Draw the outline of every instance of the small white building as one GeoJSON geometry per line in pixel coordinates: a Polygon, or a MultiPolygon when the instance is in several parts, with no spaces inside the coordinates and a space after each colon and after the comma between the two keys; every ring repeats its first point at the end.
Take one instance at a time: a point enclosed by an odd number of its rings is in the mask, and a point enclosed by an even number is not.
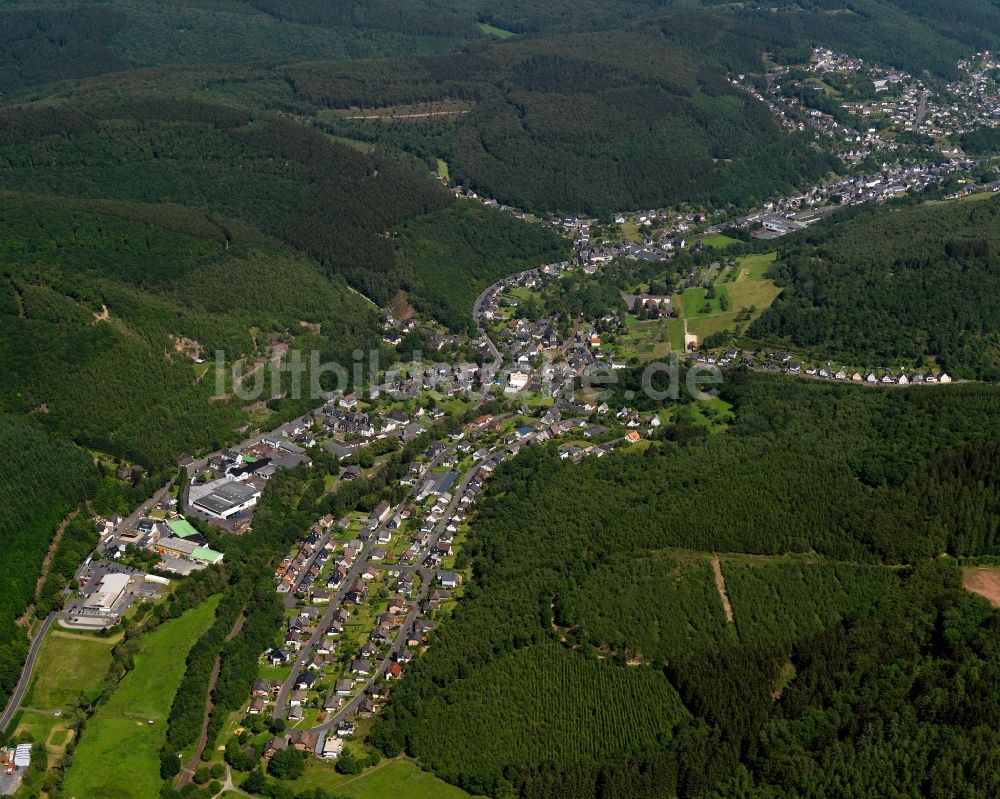
{"type": "Polygon", "coordinates": [[[319,755],[324,759],[330,760],[339,758],[343,752],[344,746],[344,740],[338,736],[328,735],[324,741],[319,755]]]}

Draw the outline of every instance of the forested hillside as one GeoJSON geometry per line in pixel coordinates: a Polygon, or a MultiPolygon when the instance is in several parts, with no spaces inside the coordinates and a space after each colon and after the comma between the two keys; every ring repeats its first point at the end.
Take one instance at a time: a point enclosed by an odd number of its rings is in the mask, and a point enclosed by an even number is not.
{"type": "MultiPolygon", "coordinates": [[[[222,349],[230,362],[242,357],[257,364],[291,343],[321,352],[322,360],[347,363],[355,347],[379,348],[379,312],[348,286],[384,305],[403,289],[416,304],[458,328],[466,325],[474,296],[499,276],[563,253],[556,237],[497,212],[468,208],[446,211],[455,201],[428,176],[392,158],[367,155],[303,124],[270,118],[253,119],[247,110],[206,102],[96,91],[75,112],[43,106],[7,109],[0,121],[0,228],[5,243],[0,251],[0,349],[8,366],[0,383],[0,405],[9,412],[33,414],[48,427],[98,450],[126,456],[156,470],[170,467],[178,455],[229,442],[247,418],[239,398],[210,400],[216,389],[214,371],[192,363],[222,349]]],[[[314,397],[272,403],[272,409],[290,415],[315,406],[314,397]]]]}
{"type": "Polygon", "coordinates": [[[1000,47],[998,8],[984,0],[949,3],[856,0],[846,9],[835,3],[667,3],[641,0],[533,5],[505,0],[470,0],[446,5],[418,0],[401,3],[295,3],[273,0],[164,4],[135,0],[111,0],[104,6],[18,2],[3,11],[9,24],[0,28],[0,62],[9,64],[0,90],[9,91],[62,78],[78,78],[140,66],[177,65],[144,73],[141,87],[119,73],[89,86],[73,105],[90,103],[93,86],[113,87],[118,97],[146,91],[164,76],[175,93],[196,72],[214,71],[211,93],[227,102],[313,117],[334,132],[416,156],[428,164],[444,157],[454,178],[477,191],[534,211],[601,211],[692,202],[745,205],[819,179],[836,164],[820,146],[777,125],[768,110],[731,85],[727,75],[762,68],[765,54],[777,64],[803,60],[813,46],[822,45],[918,74],[954,78],[957,60],[978,50],[1000,47]],[[482,22],[519,35],[500,43],[478,26],[482,22]],[[224,62],[228,67],[188,67],[224,62]]]}
{"type": "Polygon", "coordinates": [[[687,200],[746,203],[825,173],[833,163],[821,153],[781,131],[765,108],[730,86],[718,66],[706,64],[666,38],[656,25],[648,24],[636,29],[512,40],[500,46],[449,56],[413,58],[406,61],[295,65],[284,70],[300,99],[331,108],[374,108],[435,101],[465,103],[459,110],[427,119],[375,122],[325,121],[344,134],[402,147],[428,159],[439,156],[447,160],[453,178],[484,194],[533,211],[580,210],[591,212],[669,204],[687,200]]]}
{"type": "Polygon", "coordinates": [[[992,4],[973,1],[957,4],[872,2],[863,0],[843,9],[839,3],[666,4],[637,14],[639,4],[619,3],[619,24],[609,22],[615,3],[589,18],[601,30],[595,34],[579,24],[580,10],[567,10],[564,24],[554,24],[555,10],[506,9],[498,2],[484,14],[497,25],[539,34],[461,53],[388,60],[300,64],[284,69],[300,100],[345,112],[332,128],[351,136],[401,147],[431,162],[438,156],[447,160],[453,177],[479,192],[538,212],[581,211],[596,213],[692,201],[745,206],[824,176],[834,164],[810,137],[793,136],[778,126],[766,109],[730,85],[726,75],[764,69],[764,56],[780,64],[807,60],[813,46],[821,45],[915,73],[955,78],[958,60],[974,51],[1000,44],[1000,11],[992,4]],[[418,104],[435,103],[431,114],[418,104]]]}
{"type": "Polygon", "coordinates": [[[397,0],[393,2],[325,2],[321,0],[178,0],[169,4],[143,0],[104,0],[99,4],[50,0],[8,0],[0,17],[0,91],[8,91],[52,81],[162,64],[284,62],[318,59],[380,57],[410,53],[455,51],[490,40],[478,22],[518,34],[559,33],[614,29],[634,21],[666,19],[667,29],[713,61],[728,67],[757,61],[764,51],[780,60],[797,55],[813,44],[822,44],[917,73],[925,69],[944,76],[952,75],[956,61],[969,50],[997,47],[1000,13],[988,0],[961,0],[946,5],[930,0],[854,0],[848,4],[831,0],[809,3],[787,0],[732,4],[706,0],[698,4],[665,0],[629,0],[529,3],[513,0],[462,0],[445,4],[424,0],[397,0]]]}
{"type": "Polygon", "coordinates": [[[479,204],[463,202],[438,212],[409,221],[400,228],[397,243],[400,259],[413,273],[413,300],[419,309],[453,327],[472,327],[472,308],[482,289],[505,276],[546,263],[563,260],[569,256],[569,247],[563,238],[538,225],[527,226],[504,213],[479,204]]]}
{"type": "MultiPolygon", "coordinates": [[[[118,81],[82,97],[71,95],[58,110],[47,106],[15,107],[0,114],[0,186],[29,192],[185,206],[205,216],[200,228],[214,228],[214,238],[259,239],[248,227],[303,251],[377,303],[384,304],[403,288],[431,307],[444,310],[439,284],[462,282],[480,289],[492,282],[504,268],[496,259],[491,264],[482,250],[486,243],[501,247],[491,258],[542,259],[559,250],[555,237],[499,213],[470,211],[420,219],[451,206],[452,196],[418,168],[382,154],[368,154],[330,138],[312,127],[213,102],[176,99],[166,93],[132,95],[135,84],[118,81]],[[406,257],[400,257],[389,233],[415,221],[405,239],[414,246],[414,257],[421,271],[417,275],[406,257]],[[435,263],[421,262],[420,246],[440,247],[448,256],[435,263]],[[474,212],[477,222],[474,236],[466,219],[474,212]]],[[[447,314],[471,309],[454,304],[447,314]]]]}
{"type": "Polygon", "coordinates": [[[179,209],[154,221],[154,210],[125,204],[95,204],[8,194],[0,198],[0,225],[5,243],[1,259],[3,279],[0,348],[7,367],[0,382],[0,400],[7,411],[33,415],[50,429],[99,450],[129,457],[154,470],[170,469],[179,454],[230,441],[243,420],[239,400],[209,401],[216,389],[214,372],[193,363],[195,355],[211,358],[217,348],[231,355],[266,356],[269,347],[299,330],[301,319],[326,325],[324,332],[313,336],[315,345],[341,355],[370,332],[374,319],[364,303],[324,276],[316,265],[273,244],[225,244],[218,229],[199,216],[179,209]]]}
{"type": "Polygon", "coordinates": [[[22,618],[35,597],[36,581],[51,540],[60,522],[84,500],[96,496],[100,480],[97,469],[86,453],[65,440],[50,436],[28,424],[7,415],[0,415],[0,444],[4,453],[3,478],[0,482],[0,538],[4,567],[0,576],[0,707],[4,706],[20,674],[21,666],[28,649],[26,626],[34,620],[30,617],[22,618]]]}
{"type": "Polygon", "coordinates": [[[356,2],[289,2],[285,0],[179,1],[165,4],[148,0],[105,0],[101,3],[7,0],[0,15],[0,90],[5,92],[52,81],[101,74],[129,68],[167,64],[273,62],[318,58],[351,58],[453,49],[485,37],[472,13],[464,13],[424,0],[372,4],[356,2]]]}
{"type": "Polygon", "coordinates": [[[404,749],[467,790],[505,797],[702,796],[825,796],[837,784],[875,785],[865,795],[909,794],[932,778],[952,791],[980,783],[947,763],[997,749],[975,729],[994,717],[1000,677],[992,668],[967,682],[932,680],[931,673],[974,673],[990,661],[1000,617],[961,590],[958,570],[939,555],[1000,555],[995,523],[997,462],[994,454],[1000,394],[991,387],[969,386],[946,392],[882,392],[748,376],[729,383],[725,393],[738,417],[729,431],[679,445],[665,439],[640,452],[626,452],[573,465],[546,448],[530,449],[499,470],[465,546],[473,574],[457,609],[397,689],[374,735],[388,754],[404,749]],[[728,624],[708,559],[709,552],[723,553],[721,569],[735,621],[728,624]],[[919,754],[903,772],[893,767],[902,741],[919,754]],[[597,693],[614,684],[617,696],[597,715],[591,708],[597,693]],[[654,714],[666,728],[648,724],[639,709],[664,706],[654,714]],[[674,689],[691,717],[667,708],[674,689]],[[809,733],[811,718],[823,719],[825,735],[809,733]],[[552,682],[562,685],[557,706],[547,696],[552,682]]]}
{"type": "Polygon", "coordinates": [[[846,211],[780,244],[780,256],[769,272],[784,292],[750,329],[749,335],[770,344],[800,349],[866,366],[937,365],[956,377],[998,379],[1000,371],[1000,199],[846,211]]]}

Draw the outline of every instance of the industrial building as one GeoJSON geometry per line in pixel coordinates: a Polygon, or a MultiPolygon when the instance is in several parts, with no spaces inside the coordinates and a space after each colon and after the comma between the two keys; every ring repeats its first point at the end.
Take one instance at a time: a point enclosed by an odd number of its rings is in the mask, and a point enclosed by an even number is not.
{"type": "Polygon", "coordinates": [[[128,574],[110,573],[102,577],[98,587],[85,601],[83,609],[87,611],[110,614],[115,606],[121,598],[131,578],[128,574]]]}
{"type": "Polygon", "coordinates": [[[192,486],[190,490],[190,503],[193,508],[214,518],[228,519],[254,506],[261,495],[261,490],[252,484],[227,478],[209,483],[203,486],[192,486]]]}

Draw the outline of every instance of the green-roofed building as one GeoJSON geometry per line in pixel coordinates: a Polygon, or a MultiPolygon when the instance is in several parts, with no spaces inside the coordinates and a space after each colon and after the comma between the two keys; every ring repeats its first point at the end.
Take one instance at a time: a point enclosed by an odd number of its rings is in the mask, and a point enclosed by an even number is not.
{"type": "Polygon", "coordinates": [[[168,522],[168,526],[175,536],[185,539],[198,534],[198,532],[186,519],[179,519],[168,522]]]}
{"type": "Polygon", "coordinates": [[[197,547],[191,554],[192,559],[212,565],[223,562],[224,554],[206,547],[197,547]]]}

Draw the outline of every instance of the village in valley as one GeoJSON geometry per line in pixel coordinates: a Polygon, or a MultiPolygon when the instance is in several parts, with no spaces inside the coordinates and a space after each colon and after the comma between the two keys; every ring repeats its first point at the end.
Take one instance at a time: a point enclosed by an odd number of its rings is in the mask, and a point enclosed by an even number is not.
{"type": "MultiPolygon", "coordinates": [[[[783,124],[836,143],[850,174],[737,215],[733,210],[686,208],[619,212],[604,218],[553,217],[543,220],[458,188],[452,190],[465,201],[481,201],[557,231],[567,238],[569,256],[501,279],[480,293],[471,314],[477,336],[457,335],[431,320],[385,317],[384,342],[393,348],[415,331],[435,346],[430,355],[372,375],[366,384],[327,393],[317,409],[266,432],[247,430],[244,442],[180,461],[181,474],[129,515],[98,519],[99,545],[81,566],[60,610],[45,622],[61,630],[108,634],[144,604],[165,601],[179,580],[225,563],[225,540],[251,531],[256,507],[278,472],[324,465],[326,493],[378,473],[392,453],[414,449],[404,473],[362,508],[317,518],[274,567],[274,588],[285,608],[284,626],[259,656],[258,675],[242,709],[230,717],[225,733],[269,758],[290,747],[314,755],[317,762],[339,760],[351,745],[362,752],[365,731],[413,660],[434,643],[434,631],[454,608],[472,571],[461,553],[479,499],[494,472],[525,447],[553,443],[560,458],[573,462],[643,445],[674,417],[675,408],[651,407],[622,386],[624,375],[675,355],[689,369],[741,368],[878,388],[948,385],[953,378],[932,366],[849,364],[754,345],[743,334],[781,293],[767,274],[777,255],[769,242],[812,225],[847,205],[886,201],[970,176],[979,163],[954,146],[965,131],[1000,125],[996,57],[985,52],[959,65],[963,78],[944,89],[828,51],[816,50],[808,64],[774,68],[765,76],[740,75],[732,80],[767,105],[783,124]]],[[[711,431],[726,423],[727,404],[714,398],[699,405],[694,418],[711,431]]],[[[973,186],[971,181],[957,193],[997,191],[997,183],[973,186]]],[[[18,750],[14,763],[26,768],[30,752],[18,750]]]]}
{"type": "MultiPolygon", "coordinates": [[[[454,606],[469,569],[459,556],[477,500],[494,470],[525,446],[557,441],[560,457],[577,462],[587,455],[602,456],[619,446],[633,446],[660,423],[658,416],[623,410],[606,425],[592,422],[594,406],[574,398],[513,397],[505,388],[501,357],[482,365],[410,364],[408,369],[383,373],[385,380],[357,393],[332,392],[316,411],[233,446],[180,463],[187,480],[173,481],[129,516],[97,520],[102,543],[77,572],[76,583],[53,622],[59,628],[110,634],[142,604],[161,602],[188,574],[225,563],[225,536],[241,536],[252,528],[257,503],[279,470],[316,468],[316,457],[332,470],[325,482],[328,492],[379,472],[387,458],[402,447],[420,445],[404,473],[369,510],[318,518],[274,568],[274,589],[282,598],[287,618],[271,645],[260,653],[259,674],[242,712],[233,715],[227,733],[254,744],[266,760],[289,746],[316,756],[317,761],[337,761],[348,742],[358,750],[364,729],[415,656],[433,644],[433,630],[454,606]],[[208,540],[224,543],[214,550],[208,540]]],[[[408,328],[413,325],[391,323],[386,331],[408,328]]],[[[486,336],[479,344],[489,352],[493,342],[486,336]]]]}

